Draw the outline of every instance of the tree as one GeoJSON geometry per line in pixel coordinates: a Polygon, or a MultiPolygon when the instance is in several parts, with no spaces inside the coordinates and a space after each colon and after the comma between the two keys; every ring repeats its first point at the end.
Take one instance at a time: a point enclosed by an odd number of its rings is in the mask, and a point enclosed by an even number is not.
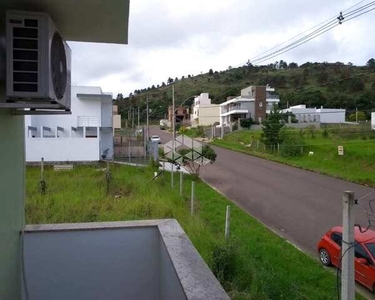
{"type": "Polygon", "coordinates": [[[214,73],[212,69],[210,69],[208,73],[210,77],[211,76],[214,74],[214,73]]]}
{"type": "Polygon", "coordinates": [[[264,143],[268,146],[275,147],[279,142],[280,144],[282,140],[280,137],[280,131],[283,127],[284,126],[284,122],[280,121],[282,120],[282,116],[276,106],[274,106],[267,118],[263,123],[262,126],[262,131],[261,138],[264,143]]]}
{"type": "Polygon", "coordinates": [[[349,119],[349,120],[354,122],[354,121],[358,120],[359,121],[364,121],[366,120],[366,116],[364,112],[362,111],[357,111],[359,112],[350,114],[349,119]]]}
{"type": "Polygon", "coordinates": [[[155,89],[155,85],[152,85],[151,89],[155,89]]]}
{"type": "Polygon", "coordinates": [[[368,67],[372,69],[374,69],[375,67],[375,59],[374,58],[370,58],[372,59],[369,59],[366,65],[368,67]]]}
{"type": "MultiPolygon", "coordinates": [[[[189,153],[191,154],[191,149],[184,148],[179,150],[178,153],[182,156],[182,160],[184,164],[188,166],[191,171],[197,175],[199,175],[200,167],[201,169],[201,164],[200,164],[196,162],[191,159],[191,155],[189,155],[189,153]]],[[[211,164],[215,162],[217,155],[215,151],[208,145],[204,145],[202,148],[202,156],[207,159],[210,160],[211,164]]],[[[199,162],[199,157],[198,160],[199,162]]]]}
{"type": "Polygon", "coordinates": [[[177,82],[178,81],[178,77],[176,77],[174,81],[177,82]]]}
{"type": "Polygon", "coordinates": [[[293,62],[289,63],[289,64],[288,68],[293,69],[294,69],[298,68],[298,64],[294,62],[293,62]]]}
{"type": "Polygon", "coordinates": [[[124,100],[123,95],[122,93],[118,93],[117,98],[116,96],[116,101],[123,101],[124,100]]]}
{"type": "Polygon", "coordinates": [[[173,78],[169,77],[167,81],[168,85],[169,84],[173,83],[173,78]]]}
{"type": "Polygon", "coordinates": [[[279,69],[286,69],[288,65],[287,62],[286,62],[282,60],[280,60],[279,65],[279,69]]]}
{"type": "Polygon", "coordinates": [[[165,82],[162,82],[162,86],[164,87],[166,85],[165,82]]]}
{"type": "Polygon", "coordinates": [[[191,78],[191,76],[192,75],[188,74],[188,78],[191,78]]]}

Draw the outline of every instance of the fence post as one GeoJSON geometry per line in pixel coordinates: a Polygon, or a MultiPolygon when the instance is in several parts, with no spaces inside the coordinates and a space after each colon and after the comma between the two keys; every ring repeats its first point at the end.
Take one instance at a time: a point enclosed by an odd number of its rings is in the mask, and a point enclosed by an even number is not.
{"type": "Polygon", "coordinates": [[[192,181],[191,190],[191,215],[195,214],[194,213],[194,208],[195,192],[195,183],[196,182],[192,181]]]}
{"type": "Polygon", "coordinates": [[[224,135],[224,124],[222,124],[221,129],[221,139],[223,139],[224,135]]]}
{"type": "Polygon", "coordinates": [[[279,156],[280,150],[280,144],[278,142],[277,147],[277,152],[279,156]]]}
{"type": "Polygon", "coordinates": [[[131,162],[131,156],[130,143],[130,139],[128,142],[128,157],[129,165],[131,162]]]}
{"type": "Polygon", "coordinates": [[[42,156],[41,161],[41,181],[44,181],[44,159],[42,156]]]}
{"type": "Polygon", "coordinates": [[[230,232],[230,206],[228,205],[226,209],[226,213],[225,228],[225,239],[227,240],[229,236],[230,232]]]}
{"type": "Polygon", "coordinates": [[[181,169],[180,170],[180,194],[182,197],[183,187],[183,173],[181,169]]]}

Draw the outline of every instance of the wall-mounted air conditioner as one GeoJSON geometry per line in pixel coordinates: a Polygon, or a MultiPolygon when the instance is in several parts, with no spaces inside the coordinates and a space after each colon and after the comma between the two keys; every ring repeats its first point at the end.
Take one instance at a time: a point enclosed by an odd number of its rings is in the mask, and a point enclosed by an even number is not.
{"type": "Polygon", "coordinates": [[[44,109],[62,109],[68,111],[70,110],[71,95],[71,51],[68,45],[61,35],[48,14],[36,12],[14,11],[7,11],[6,18],[6,41],[7,69],[6,90],[7,100],[5,105],[15,108],[44,109]]]}

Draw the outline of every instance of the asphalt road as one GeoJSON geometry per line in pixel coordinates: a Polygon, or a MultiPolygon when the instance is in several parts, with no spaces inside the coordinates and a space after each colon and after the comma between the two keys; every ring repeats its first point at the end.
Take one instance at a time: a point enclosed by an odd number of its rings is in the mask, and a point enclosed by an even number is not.
{"type": "MultiPolygon", "coordinates": [[[[251,215],[304,251],[316,255],[316,245],[321,236],[331,227],[342,224],[342,197],[343,191],[348,190],[354,191],[357,199],[366,195],[373,190],[367,187],[277,163],[213,146],[217,154],[216,163],[201,168],[201,177],[210,184],[251,215]]],[[[365,226],[367,220],[363,206],[357,205],[355,209],[356,222],[365,226]]],[[[158,134],[161,138],[162,143],[170,141],[172,136],[170,132],[160,130],[156,127],[152,127],[151,134],[158,134]]],[[[375,193],[359,201],[366,205],[371,198],[375,198],[375,193]]]]}

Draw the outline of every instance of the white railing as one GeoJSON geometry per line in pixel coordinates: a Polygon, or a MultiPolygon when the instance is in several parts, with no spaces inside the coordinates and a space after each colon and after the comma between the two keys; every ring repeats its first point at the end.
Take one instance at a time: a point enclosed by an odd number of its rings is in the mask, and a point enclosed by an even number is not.
{"type": "Polygon", "coordinates": [[[101,125],[101,118],[98,116],[77,116],[77,127],[100,127],[101,125]]]}

